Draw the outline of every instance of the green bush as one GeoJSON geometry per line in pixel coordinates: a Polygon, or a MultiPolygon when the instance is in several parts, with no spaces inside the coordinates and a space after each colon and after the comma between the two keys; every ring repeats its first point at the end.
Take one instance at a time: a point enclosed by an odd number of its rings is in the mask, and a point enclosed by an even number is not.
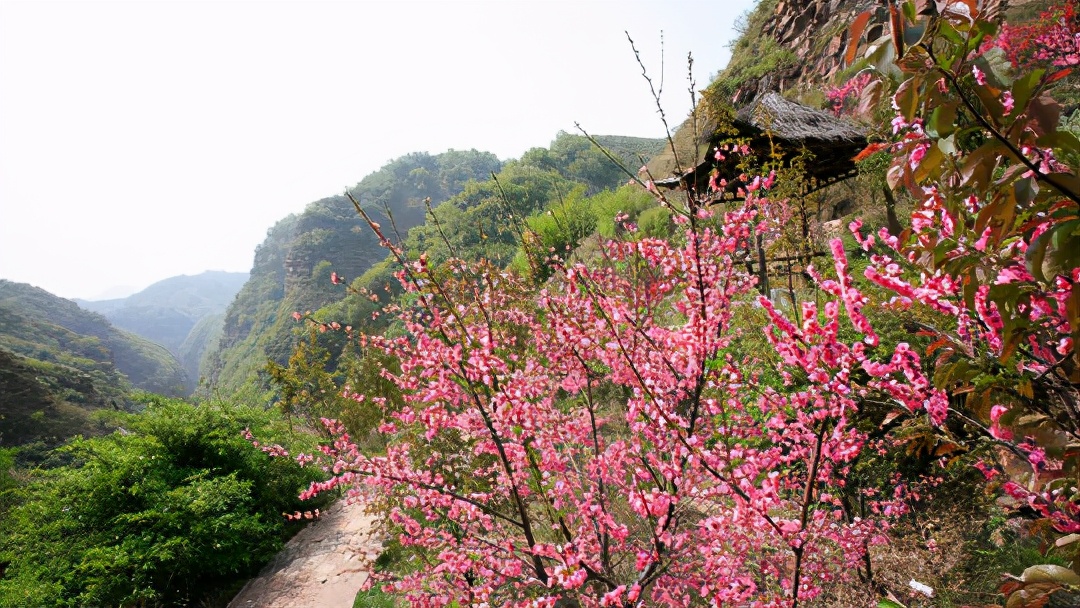
{"type": "Polygon", "coordinates": [[[8,565],[0,581],[0,606],[152,606],[179,605],[195,601],[254,573],[278,551],[290,530],[281,513],[315,508],[299,502],[296,495],[322,472],[301,468],[289,458],[272,458],[240,436],[245,426],[270,437],[275,423],[270,413],[215,405],[196,406],[153,396],[142,414],[109,414],[119,427],[112,435],[73,442],[61,450],[73,459],[72,465],[33,472],[29,483],[15,494],[15,504],[0,525],[0,562],[8,565]]]}

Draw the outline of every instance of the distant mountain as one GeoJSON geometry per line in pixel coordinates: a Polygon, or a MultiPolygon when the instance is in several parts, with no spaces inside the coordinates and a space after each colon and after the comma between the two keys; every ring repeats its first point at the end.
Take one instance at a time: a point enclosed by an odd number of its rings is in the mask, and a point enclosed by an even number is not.
{"type": "Polygon", "coordinates": [[[96,301],[125,298],[137,292],[138,288],[133,286],[124,285],[120,286],[111,286],[85,300],[96,301]]]}
{"type": "Polygon", "coordinates": [[[207,271],[196,275],[183,275],[171,277],[157,282],[136,293],[123,298],[90,301],[78,299],[74,300],[82,307],[95,312],[104,313],[123,308],[158,307],[171,308],[201,317],[207,313],[223,311],[233,299],[250,274],[242,272],[207,271]]]}
{"type": "MultiPolygon", "coordinates": [[[[187,391],[192,392],[200,376],[199,365],[209,344],[204,340],[192,340],[191,334],[205,319],[215,319],[221,324],[222,315],[249,277],[248,273],[208,271],[197,275],[182,275],[162,280],[126,298],[93,301],[75,300],[82,308],[102,314],[115,325],[164,346],[181,360],[188,378],[187,391]],[[198,345],[198,349],[193,350],[192,345],[198,345]]],[[[206,327],[200,329],[201,335],[206,337],[206,327]]]]}
{"type": "Polygon", "coordinates": [[[134,388],[171,396],[186,394],[187,378],[178,360],[163,347],[115,327],[104,316],[81,309],[77,304],[30,285],[0,280],[0,446],[38,440],[54,441],[88,429],[88,411],[105,407],[125,408],[128,393],[134,388]]]}

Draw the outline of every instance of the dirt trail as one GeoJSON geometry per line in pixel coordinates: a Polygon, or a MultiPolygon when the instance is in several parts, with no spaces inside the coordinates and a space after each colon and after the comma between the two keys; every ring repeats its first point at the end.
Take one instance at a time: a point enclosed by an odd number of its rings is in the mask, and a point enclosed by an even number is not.
{"type": "Polygon", "coordinates": [[[249,581],[229,604],[227,608],[351,608],[356,594],[368,575],[367,564],[376,557],[381,549],[381,540],[374,535],[375,518],[365,513],[362,503],[345,504],[340,502],[335,504],[317,520],[293,537],[257,577],[249,581]]]}

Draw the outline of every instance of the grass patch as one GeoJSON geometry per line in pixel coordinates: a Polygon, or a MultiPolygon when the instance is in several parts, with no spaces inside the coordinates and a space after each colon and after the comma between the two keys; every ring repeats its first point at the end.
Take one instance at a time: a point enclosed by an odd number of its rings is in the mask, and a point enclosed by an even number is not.
{"type": "Polygon", "coordinates": [[[397,604],[396,598],[377,589],[361,590],[356,596],[354,601],[353,608],[395,608],[397,604]]]}

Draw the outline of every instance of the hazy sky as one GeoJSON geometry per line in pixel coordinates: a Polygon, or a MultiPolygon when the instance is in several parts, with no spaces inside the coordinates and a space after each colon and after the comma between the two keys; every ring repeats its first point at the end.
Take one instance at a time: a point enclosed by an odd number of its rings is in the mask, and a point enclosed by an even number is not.
{"type": "Polygon", "coordinates": [[[141,288],[165,277],[211,270],[249,271],[255,248],[276,221],[318,199],[339,193],[392,159],[410,152],[477,148],[509,160],[536,146],[547,146],[559,130],[574,131],[575,120],[592,133],[660,137],[664,131],[623,31],[632,35],[654,80],[661,79],[660,38],[663,31],[666,80],[663,103],[674,128],[689,111],[686,55],[692,51],[699,90],[726,63],[735,20],[755,3],[751,0],[618,1],[576,0],[277,2],[236,1],[22,2],[0,0],[0,278],[35,284],[64,297],[95,297],[118,285],[141,288]]]}

